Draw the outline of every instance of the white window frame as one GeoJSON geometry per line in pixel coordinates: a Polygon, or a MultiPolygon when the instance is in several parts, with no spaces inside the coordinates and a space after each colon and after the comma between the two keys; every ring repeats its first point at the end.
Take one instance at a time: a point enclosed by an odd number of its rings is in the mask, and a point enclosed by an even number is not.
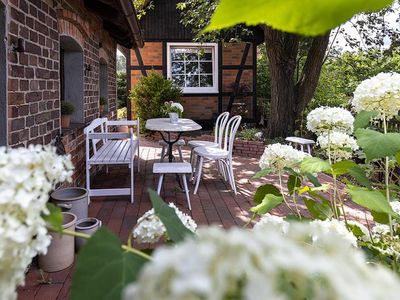
{"type": "Polygon", "coordinates": [[[188,48],[192,47],[195,48],[210,47],[214,50],[212,52],[213,74],[213,87],[183,87],[182,89],[184,94],[187,94],[191,93],[195,94],[210,93],[219,93],[218,84],[218,43],[167,43],[167,77],[172,80],[171,67],[171,47],[177,47],[188,48]]]}

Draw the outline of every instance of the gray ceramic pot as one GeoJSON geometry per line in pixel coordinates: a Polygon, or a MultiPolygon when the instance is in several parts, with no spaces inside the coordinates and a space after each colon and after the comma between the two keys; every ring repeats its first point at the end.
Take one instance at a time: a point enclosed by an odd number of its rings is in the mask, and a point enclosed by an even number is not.
{"type": "MultiPolygon", "coordinates": [[[[87,218],[81,219],[76,223],[76,232],[92,235],[102,226],[102,222],[99,220],[95,218],[91,217],[87,218]]],[[[85,244],[87,240],[83,238],[80,238],[76,237],[75,242],[76,249],[78,250],[85,244]]]]}
{"type": "MultiPolygon", "coordinates": [[[[47,251],[47,255],[39,255],[39,266],[43,271],[48,272],[55,272],[60,271],[67,268],[73,264],[75,251],[74,252],[75,240],[73,236],[66,235],[62,235],[59,233],[51,232],[51,243],[47,251]]],[[[67,212],[63,212],[63,223],[62,227],[67,230],[74,231],[77,218],[74,214],[67,212]]]]}
{"type": "Polygon", "coordinates": [[[60,207],[63,211],[70,212],[76,215],[78,220],[88,217],[88,192],[86,189],[78,187],[71,187],[59,189],[55,191],[51,194],[51,202],[60,207]]]}

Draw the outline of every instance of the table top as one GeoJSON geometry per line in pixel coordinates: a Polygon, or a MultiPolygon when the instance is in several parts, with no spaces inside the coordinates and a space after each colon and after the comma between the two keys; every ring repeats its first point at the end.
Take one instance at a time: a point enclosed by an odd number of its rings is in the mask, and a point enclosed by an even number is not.
{"type": "Polygon", "coordinates": [[[299,137],[287,137],[285,140],[289,142],[291,142],[305,145],[310,144],[314,144],[316,143],[312,140],[299,137]]]}
{"type": "Polygon", "coordinates": [[[184,119],[180,118],[177,124],[174,124],[170,123],[170,119],[168,118],[156,118],[154,119],[148,119],[146,122],[145,128],[149,130],[155,131],[174,132],[183,132],[194,131],[202,129],[202,128],[199,124],[194,121],[190,119],[184,119]]]}

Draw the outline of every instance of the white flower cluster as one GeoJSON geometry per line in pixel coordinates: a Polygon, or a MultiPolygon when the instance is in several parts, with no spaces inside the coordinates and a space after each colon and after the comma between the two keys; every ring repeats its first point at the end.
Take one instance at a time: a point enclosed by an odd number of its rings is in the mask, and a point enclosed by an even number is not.
{"type": "Polygon", "coordinates": [[[16,299],[15,287],[24,283],[24,273],[33,258],[40,253],[46,253],[50,240],[42,214],[49,214],[46,205],[49,193],[57,183],[71,179],[73,166],[69,157],[58,156],[53,147],[32,146],[28,148],[7,149],[4,147],[0,147],[0,299],[16,299]]]}
{"type": "Polygon", "coordinates": [[[355,139],[351,136],[345,133],[334,131],[327,135],[320,135],[317,139],[317,143],[321,149],[326,151],[330,151],[334,161],[337,161],[343,159],[348,159],[352,157],[352,152],[358,150],[359,148],[355,139]]]}
{"type": "Polygon", "coordinates": [[[263,154],[260,159],[259,164],[261,169],[270,169],[274,171],[282,171],[286,167],[291,167],[293,168],[297,166],[299,162],[301,162],[307,154],[301,151],[295,149],[291,146],[278,143],[274,143],[276,144],[271,144],[266,147],[263,154]]]}
{"type": "Polygon", "coordinates": [[[174,107],[180,110],[181,112],[182,114],[184,110],[183,105],[177,102],[172,102],[171,105],[171,107],[174,107]]]}
{"type": "Polygon", "coordinates": [[[333,162],[339,161],[339,160],[352,158],[352,152],[359,149],[355,139],[350,135],[353,131],[353,126],[354,118],[348,110],[336,107],[320,107],[310,112],[307,117],[307,128],[318,135],[317,143],[327,156],[332,158],[333,162]]]}
{"type": "Polygon", "coordinates": [[[354,97],[352,101],[352,105],[357,112],[364,111],[372,111],[380,113],[377,118],[382,118],[384,114],[389,119],[394,116],[397,115],[400,109],[400,74],[396,73],[379,73],[379,74],[361,82],[354,92],[354,97]]]}
{"type": "Polygon", "coordinates": [[[323,107],[323,106],[315,109],[310,112],[307,116],[307,129],[317,134],[318,135],[322,134],[326,134],[332,131],[337,131],[350,134],[353,132],[353,126],[354,118],[349,111],[342,108],[336,107],[323,107]]]}
{"type": "MultiPolygon", "coordinates": [[[[155,213],[154,209],[150,209],[150,210],[144,213],[144,215],[139,218],[137,223],[132,232],[134,238],[136,242],[143,243],[156,243],[159,239],[167,234],[166,229],[164,225],[155,213]]],[[[173,208],[175,212],[184,225],[186,227],[193,232],[195,232],[197,225],[193,219],[188,215],[179,210],[173,203],[169,203],[169,206],[173,208]]]]}
{"type": "Polygon", "coordinates": [[[136,282],[128,285],[124,293],[124,300],[151,300],[158,299],[169,300],[206,299],[210,300],[239,299],[255,300],[262,299],[372,299],[397,299],[400,292],[400,280],[392,273],[383,267],[368,265],[362,252],[333,231],[326,232],[320,227],[298,222],[288,226],[288,232],[284,235],[273,226],[264,226],[263,230],[248,231],[243,229],[235,228],[226,231],[217,227],[200,228],[197,232],[197,236],[189,238],[173,247],[160,247],[154,253],[152,261],[145,266],[136,282]],[[310,236],[318,236],[317,245],[313,244],[310,236]]]}

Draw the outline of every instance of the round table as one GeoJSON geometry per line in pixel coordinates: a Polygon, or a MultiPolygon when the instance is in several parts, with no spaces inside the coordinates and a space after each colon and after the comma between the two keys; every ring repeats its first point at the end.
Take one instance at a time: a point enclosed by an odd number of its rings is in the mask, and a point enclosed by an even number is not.
{"type": "Polygon", "coordinates": [[[174,158],[173,153],[173,146],[180,138],[182,133],[187,132],[194,131],[202,129],[200,125],[194,121],[190,119],[179,119],[177,124],[171,123],[169,118],[156,118],[154,119],[148,119],[146,122],[145,128],[152,131],[158,131],[160,134],[163,140],[167,143],[168,147],[168,154],[167,152],[169,162],[172,162],[174,158]],[[178,134],[176,138],[171,140],[171,133],[176,133],[178,134]],[[166,137],[164,134],[165,131],[166,137]]]}

